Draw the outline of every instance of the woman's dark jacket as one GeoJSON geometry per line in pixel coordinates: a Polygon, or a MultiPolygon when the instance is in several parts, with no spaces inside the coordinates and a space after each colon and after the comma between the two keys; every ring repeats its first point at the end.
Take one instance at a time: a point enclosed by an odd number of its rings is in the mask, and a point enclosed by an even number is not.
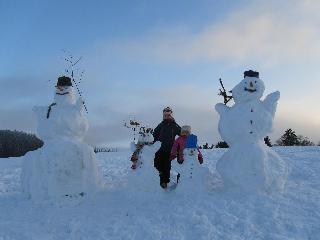
{"type": "Polygon", "coordinates": [[[161,146],[160,151],[167,152],[171,152],[172,147],[174,142],[177,135],[180,135],[181,129],[181,127],[173,120],[163,120],[154,130],[153,137],[154,135],[154,141],[159,141],[162,143],[161,146]]]}

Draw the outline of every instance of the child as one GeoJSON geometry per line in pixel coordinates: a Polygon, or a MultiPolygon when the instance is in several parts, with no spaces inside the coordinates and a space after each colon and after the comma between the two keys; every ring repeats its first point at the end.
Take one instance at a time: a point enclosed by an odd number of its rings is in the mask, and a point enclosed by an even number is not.
{"type": "MultiPolygon", "coordinates": [[[[191,127],[189,126],[182,126],[181,131],[181,135],[175,141],[171,151],[170,160],[177,158],[178,163],[181,164],[184,162],[184,149],[188,148],[193,149],[197,149],[198,155],[198,160],[201,165],[203,162],[203,157],[197,145],[197,136],[192,134],[191,133],[191,127]]],[[[194,154],[196,153],[191,153],[194,154]]]]}

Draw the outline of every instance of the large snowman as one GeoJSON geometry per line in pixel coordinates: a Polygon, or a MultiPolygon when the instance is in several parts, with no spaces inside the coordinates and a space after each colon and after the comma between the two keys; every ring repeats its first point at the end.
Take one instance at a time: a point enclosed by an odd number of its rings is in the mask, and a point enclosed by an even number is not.
{"type": "Polygon", "coordinates": [[[217,163],[217,170],[221,176],[225,186],[231,188],[235,187],[244,190],[257,192],[258,191],[263,191],[282,190],[285,182],[287,170],[286,166],[282,159],[269,147],[265,146],[264,139],[272,130],[273,119],[276,111],[277,103],[280,97],[280,92],[275,92],[270,94],[262,101],[261,99],[263,95],[265,88],[263,81],[259,77],[259,73],[251,70],[244,72],[244,79],[232,89],[232,95],[235,103],[231,108],[221,103],[216,105],[216,109],[220,116],[219,127],[220,136],[229,144],[230,148],[217,163]]]}
{"type": "MultiPolygon", "coordinates": [[[[146,192],[159,192],[158,181],[158,172],[154,166],[154,159],[155,153],[161,148],[161,143],[157,142],[153,143],[154,139],[152,134],[149,130],[148,132],[140,132],[138,137],[139,151],[137,155],[137,160],[135,164],[136,167],[129,172],[129,181],[128,181],[130,189],[134,191],[138,190],[146,192]]],[[[136,152],[136,144],[131,142],[131,150],[136,152]]]]}
{"type": "Polygon", "coordinates": [[[81,197],[98,191],[102,185],[101,177],[97,165],[95,154],[92,148],[82,141],[88,129],[88,122],[84,114],[84,108],[82,99],[76,97],[70,77],[59,77],[54,96],[54,103],[47,107],[35,107],[34,111],[37,117],[38,123],[37,134],[44,142],[44,146],[37,151],[29,152],[24,158],[22,173],[22,183],[23,191],[34,200],[40,200],[56,198],[68,198],[81,197]]]}

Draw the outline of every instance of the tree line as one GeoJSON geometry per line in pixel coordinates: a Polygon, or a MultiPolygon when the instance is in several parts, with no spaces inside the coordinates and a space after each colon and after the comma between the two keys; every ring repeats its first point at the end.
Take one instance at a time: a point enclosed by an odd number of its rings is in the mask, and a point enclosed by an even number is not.
{"type": "Polygon", "coordinates": [[[94,151],[95,153],[106,152],[116,152],[118,151],[117,148],[100,147],[94,147],[94,151]]]}
{"type": "MultiPolygon", "coordinates": [[[[0,130],[0,158],[17,157],[24,156],[27,152],[35,150],[43,146],[43,141],[37,137],[33,134],[15,130],[14,131],[8,130],[0,130]]],[[[302,135],[298,135],[295,131],[290,128],[285,131],[285,132],[273,145],[268,135],[264,140],[266,145],[270,147],[275,146],[314,146],[317,145],[309,139],[309,138],[302,135]]],[[[218,143],[214,144],[205,143],[198,148],[202,149],[225,148],[229,147],[227,143],[223,141],[219,141],[218,143]]],[[[114,152],[118,150],[106,147],[95,147],[94,150],[96,153],[101,152],[114,152]]],[[[320,143],[316,144],[320,146],[320,143]]]]}
{"type": "MultiPolygon", "coordinates": [[[[317,145],[308,138],[308,137],[301,135],[296,134],[296,132],[290,128],[285,131],[285,133],[274,143],[276,144],[272,144],[271,139],[267,135],[264,139],[265,144],[270,147],[275,146],[316,146],[316,145],[320,146],[320,141],[317,145]]],[[[224,148],[229,148],[228,144],[224,141],[220,141],[216,144],[212,144],[206,143],[205,144],[200,146],[199,148],[202,149],[224,148]]]]}
{"type": "MultiPolygon", "coordinates": [[[[28,133],[21,131],[13,130],[15,131],[7,130],[0,130],[0,158],[17,157],[24,156],[27,152],[36,150],[42,147],[44,142],[40,139],[34,134],[28,133]]],[[[117,152],[117,148],[99,147],[94,147],[94,153],[105,152],[117,152]]]]}
{"type": "Polygon", "coordinates": [[[43,141],[38,138],[33,134],[27,133],[21,131],[13,130],[15,131],[7,130],[0,130],[0,158],[17,157],[24,156],[27,152],[35,150],[43,146],[43,141]]]}

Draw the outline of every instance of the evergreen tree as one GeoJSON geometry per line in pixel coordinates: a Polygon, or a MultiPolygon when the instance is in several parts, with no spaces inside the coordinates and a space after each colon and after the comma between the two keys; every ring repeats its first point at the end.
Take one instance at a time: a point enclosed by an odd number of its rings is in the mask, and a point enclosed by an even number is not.
{"type": "Polygon", "coordinates": [[[297,145],[302,146],[314,146],[315,144],[307,137],[305,137],[301,135],[299,135],[298,138],[299,144],[297,145]]]}
{"type": "Polygon", "coordinates": [[[229,148],[228,144],[224,141],[222,141],[218,142],[215,146],[215,148],[229,148]]]}
{"type": "Polygon", "coordinates": [[[203,145],[203,149],[209,149],[209,144],[207,143],[203,145]]]}
{"type": "Polygon", "coordinates": [[[283,146],[294,146],[299,145],[299,141],[298,137],[295,132],[291,129],[287,129],[285,132],[277,142],[278,145],[283,146]]]}
{"type": "Polygon", "coordinates": [[[272,147],[272,144],[270,139],[269,136],[266,136],[264,139],[264,141],[267,146],[272,147]]]}

